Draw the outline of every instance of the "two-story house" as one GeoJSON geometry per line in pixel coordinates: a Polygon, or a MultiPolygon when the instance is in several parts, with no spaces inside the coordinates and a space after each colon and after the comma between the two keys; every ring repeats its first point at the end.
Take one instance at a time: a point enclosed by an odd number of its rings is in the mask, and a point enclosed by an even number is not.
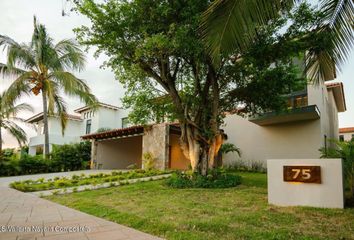
{"type": "MultiPolygon", "coordinates": [[[[225,124],[222,128],[228,136],[228,142],[235,144],[241,151],[241,157],[231,153],[224,156],[224,164],[231,165],[240,160],[251,162],[255,161],[265,163],[267,159],[277,159],[298,158],[307,159],[320,157],[319,148],[328,147],[330,143],[329,139],[338,139],[338,113],[346,111],[346,105],[342,83],[329,83],[325,80],[317,85],[307,84],[302,91],[294,92],[288,95],[289,102],[287,111],[279,112],[267,112],[260,115],[247,118],[241,117],[235,114],[226,115],[225,124]]],[[[178,124],[170,123],[153,124],[146,126],[129,126],[127,120],[127,111],[111,105],[101,103],[99,107],[95,112],[87,106],[74,110],[81,116],[69,116],[68,127],[62,137],[58,118],[52,116],[49,120],[49,134],[50,144],[77,143],[80,139],[92,141],[92,164],[93,168],[114,169],[124,169],[133,164],[140,168],[143,164],[142,160],[144,153],[152,153],[156,161],[156,167],[163,169],[188,169],[189,161],[183,154],[179,146],[180,131],[178,124]]],[[[26,121],[38,124],[38,136],[30,139],[30,153],[34,154],[40,150],[44,142],[41,127],[43,117],[41,113],[26,121]]]]}
{"type": "MultiPolygon", "coordinates": [[[[68,121],[63,135],[60,120],[57,116],[48,116],[48,122],[49,136],[50,152],[53,145],[60,145],[81,142],[80,136],[96,132],[101,129],[112,129],[126,127],[128,123],[127,120],[127,111],[115,106],[103,103],[100,103],[96,111],[94,111],[90,108],[86,106],[75,110],[76,115],[68,114],[68,121]]],[[[41,154],[43,151],[44,142],[43,125],[43,113],[39,113],[26,120],[27,123],[35,124],[37,131],[37,135],[29,139],[29,155],[41,154]]]]}
{"type": "MultiPolygon", "coordinates": [[[[269,112],[256,116],[244,118],[235,114],[226,115],[225,124],[222,128],[228,136],[228,142],[236,145],[241,151],[241,158],[232,152],[223,157],[225,165],[232,165],[241,159],[245,162],[259,162],[265,165],[267,159],[285,159],[292,158],[307,159],[320,157],[319,148],[328,147],[330,143],[329,139],[338,139],[338,113],[346,111],[343,83],[331,83],[321,82],[317,85],[311,84],[305,85],[302,91],[294,92],[288,95],[289,103],[287,111],[279,112],[269,112]]],[[[178,124],[163,123],[147,126],[134,126],[129,128],[117,129],[101,133],[95,133],[82,136],[84,140],[91,140],[93,144],[92,166],[105,169],[124,168],[133,164],[142,168],[142,155],[147,152],[152,153],[159,168],[188,169],[189,161],[183,154],[179,146],[178,140],[180,135],[178,124]]]]}

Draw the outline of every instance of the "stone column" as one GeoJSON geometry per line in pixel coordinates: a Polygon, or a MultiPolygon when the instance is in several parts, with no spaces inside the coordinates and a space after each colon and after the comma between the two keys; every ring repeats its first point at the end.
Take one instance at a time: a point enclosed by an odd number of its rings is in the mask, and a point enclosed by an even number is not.
{"type": "Polygon", "coordinates": [[[91,142],[91,154],[90,169],[96,169],[97,167],[97,144],[96,140],[93,139],[91,142]]]}
{"type": "MultiPolygon", "coordinates": [[[[161,124],[157,124],[145,129],[143,139],[143,153],[151,153],[155,160],[155,167],[158,169],[163,170],[168,168],[169,156],[169,125],[165,123],[161,124]]],[[[141,167],[144,168],[144,166],[141,167]]]]}

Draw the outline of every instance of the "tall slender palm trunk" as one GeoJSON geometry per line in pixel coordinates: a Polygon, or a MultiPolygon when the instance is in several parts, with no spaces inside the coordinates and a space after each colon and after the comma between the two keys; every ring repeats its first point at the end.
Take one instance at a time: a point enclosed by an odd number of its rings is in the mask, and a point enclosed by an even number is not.
{"type": "Polygon", "coordinates": [[[47,158],[49,154],[49,139],[48,122],[48,115],[47,98],[45,93],[42,89],[43,110],[43,116],[44,134],[44,158],[47,158]]]}

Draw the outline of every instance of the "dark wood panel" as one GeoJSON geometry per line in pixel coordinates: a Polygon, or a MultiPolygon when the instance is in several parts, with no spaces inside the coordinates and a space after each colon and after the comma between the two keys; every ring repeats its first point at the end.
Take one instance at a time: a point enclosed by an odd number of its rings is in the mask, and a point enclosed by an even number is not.
{"type": "Polygon", "coordinates": [[[312,183],[316,183],[320,184],[321,182],[321,170],[320,166],[283,166],[283,180],[286,182],[293,182],[312,183]]]}

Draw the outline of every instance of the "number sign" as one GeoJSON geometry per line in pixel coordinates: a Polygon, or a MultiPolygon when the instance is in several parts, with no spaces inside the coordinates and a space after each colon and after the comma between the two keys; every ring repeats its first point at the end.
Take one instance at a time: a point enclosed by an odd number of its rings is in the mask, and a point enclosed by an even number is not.
{"type": "Polygon", "coordinates": [[[313,183],[321,183],[321,170],[320,166],[283,166],[283,178],[285,182],[294,182],[313,183]]]}

